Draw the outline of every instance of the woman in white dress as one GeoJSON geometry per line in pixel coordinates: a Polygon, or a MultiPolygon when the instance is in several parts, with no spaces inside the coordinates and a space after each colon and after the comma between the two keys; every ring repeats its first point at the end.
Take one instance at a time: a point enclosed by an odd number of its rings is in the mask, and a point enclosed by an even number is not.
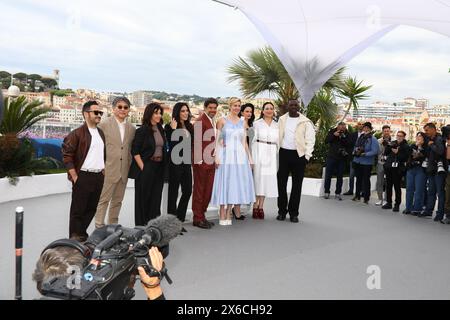
{"type": "Polygon", "coordinates": [[[274,120],[275,110],[273,103],[268,102],[263,105],[260,119],[254,123],[254,137],[252,143],[252,152],[254,163],[254,177],[256,196],[256,202],[253,209],[253,219],[264,219],[264,204],[265,198],[277,198],[278,194],[277,171],[278,171],[277,160],[278,153],[279,133],[278,123],[274,120]]]}

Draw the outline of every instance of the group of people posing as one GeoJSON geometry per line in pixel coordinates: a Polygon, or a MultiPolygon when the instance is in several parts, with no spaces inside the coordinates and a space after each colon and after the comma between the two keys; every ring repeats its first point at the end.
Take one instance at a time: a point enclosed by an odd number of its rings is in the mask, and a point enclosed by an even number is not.
{"type": "Polygon", "coordinates": [[[164,182],[169,181],[167,212],[176,216],[184,223],[189,203],[192,195],[193,226],[209,230],[215,223],[207,220],[205,214],[210,205],[219,207],[219,225],[224,226],[232,225],[232,219],[245,220],[240,206],[253,205],[253,219],[265,219],[264,204],[266,198],[278,198],[278,221],[284,221],[288,214],[291,222],[298,223],[302,184],[306,165],[312,156],[315,143],[315,129],[313,123],[299,112],[300,108],[298,101],[289,101],[288,112],[277,120],[274,104],[268,102],[263,105],[260,119],[255,119],[255,107],[251,104],[242,104],[238,98],[230,98],[228,115],[216,118],[219,104],[213,97],[204,102],[204,113],[194,120],[187,103],[179,102],[173,107],[171,123],[163,125],[163,109],[159,103],[150,103],[145,110],[141,126],[137,129],[127,121],[131,104],[127,98],[121,96],[112,102],[112,116],[102,120],[103,112],[96,101],[90,101],[83,105],[82,111],[85,123],[70,133],[64,140],[62,148],[64,163],[68,170],[68,176],[73,185],[69,232],[72,239],[83,241],[88,237],[87,229],[94,217],[96,229],[104,226],[108,209],[108,224],[117,224],[127,184],[129,178],[135,179],[135,224],[141,227],[161,214],[161,204],[164,182]],[[291,197],[288,201],[287,188],[289,175],[292,179],[291,197]]]}
{"type": "Polygon", "coordinates": [[[325,142],[330,146],[326,164],[325,198],[330,199],[331,180],[334,174],[337,178],[336,191],[336,198],[342,200],[343,173],[346,165],[350,159],[350,168],[349,191],[343,195],[354,196],[353,201],[359,201],[363,198],[365,204],[369,203],[371,192],[371,175],[375,165],[377,178],[376,187],[378,200],[375,204],[385,210],[392,210],[399,213],[402,200],[402,181],[406,178],[406,204],[403,214],[421,217],[432,217],[435,211],[434,221],[450,225],[450,131],[449,127],[443,127],[440,135],[434,123],[429,123],[424,126],[424,131],[417,133],[414,142],[408,143],[407,136],[404,131],[398,131],[393,138],[391,127],[387,125],[382,127],[382,135],[380,139],[374,138],[372,124],[368,122],[363,124],[358,122],[355,132],[349,133],[346,123],[341,123],[334,129],[329,132],[325,142]],[[356,177],[356,191],[354,187],[354,181],[356,177]],[[395,192],[395,202],[392,196],[395,192]]]}

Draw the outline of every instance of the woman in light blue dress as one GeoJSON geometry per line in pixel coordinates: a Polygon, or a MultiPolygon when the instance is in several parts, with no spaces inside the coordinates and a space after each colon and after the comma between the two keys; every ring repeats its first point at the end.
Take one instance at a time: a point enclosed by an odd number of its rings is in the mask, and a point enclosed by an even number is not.
{"type": "Polygon", "coordinates": [[[241,101],[235,97],[230,100],[230,112],[228,116],[220,119],[216,126],[218,130],[216,144],[216,170],[211,204],[220,206],[220,226],[232,225],[231,212],[233,205],[241,205],[255,202],[255,194],[252,170],[253,161],[246,140],[246,135],[247,123],[238,116],[241,108],[241,101]]]}

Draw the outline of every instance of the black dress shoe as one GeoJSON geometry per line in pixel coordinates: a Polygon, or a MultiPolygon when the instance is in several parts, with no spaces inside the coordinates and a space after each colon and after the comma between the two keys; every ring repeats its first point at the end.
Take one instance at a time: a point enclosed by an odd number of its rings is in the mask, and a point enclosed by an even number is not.
{"type": "Polygon", "coordinates": [[[183,233],[187,233],[187,230],[183,227],[181,231],[183,233]]]}
{"type": "Polygon", "coordinates": [[[441,216],[437,216],[434,218],[434,222],[443,222],[441,221],[445,218],[441,216]]]}
{"type": "Polygon", "coordinates": [[[208,223],[211,227],[216,225],[215,224],[215,223],[211,221],[205,220],[207,224],[208,223]]]}
{"type": "Polygon", "coordinates": [[[246,219],[247,218],[243,215],[241,214],[238,218],[235,213],[234,208],[232,210],[232,214],[234,218],[234,219],[239,220],[241,221],[246,219]]]}
{"type": "Polygon", "coordinates": [[[402,214],[407,215],[408,215],[412,214],[411,211],[405,209],[402,213],[402,214]]]}
{"type": "Polygon", "coordinates": [[[413,211],[410,213],[412,216],[418,216],[420,213],[421,212],[413,211]]]}
{"type": "Polygon", "coordinates": [[[203,229],[211,229],[211,224],[210,224],[206,221],[201,221],[199,222],[195,222],[194,221],[193,226],[203,229]]]}
{"type": "Polygon", "coordinates": [[[342,195],[347,196],[353,196],[353,192],[347,191],[349,192],[347,192],[342,195]]]}
{"type": "Polygon", "coordinates": [[[418,216],[419,218],[432,217],[432,213],[422,212],[423,213],[419,213],[418,216]]]}
{"type": "Polygon", "coordinates": [[[397,205],[395,205],[393,209],[393,212],[399,212],[400,210],[399,206],[397,205]]]}
{"type": "Polygon", "coordinates": [[[299,223],[299,221],[298,217],[291,217],[290,220],[292,223],[299,223]]]}
{"type": "Polygon", "coordinates": [[[388,210],[386,209],[392,209],[393,208],[392,205],[393,204],[387,203],[386,204],[382,206],[382,209],[388,210]]]}
{"type": "Polygon", "coordinates": [[[286,216],[284,215],[279,214],[276,219],[279,221],[285,221],[286,220],[286,216]]]}

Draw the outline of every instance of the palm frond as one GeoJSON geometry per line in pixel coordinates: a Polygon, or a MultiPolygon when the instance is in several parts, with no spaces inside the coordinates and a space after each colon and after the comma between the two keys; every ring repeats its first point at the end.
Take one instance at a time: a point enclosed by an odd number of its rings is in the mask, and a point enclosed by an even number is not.
{"type": "Polygon", "coordinates": [[[48,113],[51,109],[41,107],[43,102],[37,101],[27,102],[25,97],[21,96],[14,100],[9,99],[5,99],[5,106],[3,119],[0,125],[0,134],[18,134],[26,130],[38,122],[49,117],[48,113]]]}

